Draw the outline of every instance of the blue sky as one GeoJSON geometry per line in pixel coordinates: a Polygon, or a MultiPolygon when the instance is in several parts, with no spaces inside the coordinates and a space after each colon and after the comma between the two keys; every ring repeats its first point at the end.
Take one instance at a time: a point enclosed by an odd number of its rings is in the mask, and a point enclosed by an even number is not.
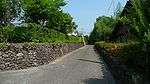
{"type": "Polygon", "coordinates": [[[66,0],[68,4],[63,8],[64,11],[71,14],[74,19],[74,20],[78,26],[78,31],[83,32],[85,33],[83,34],[88,34],[92,31],[94,23],[97,17],[104,15],[109,16],[113,15],[114,14],[114,10],[115,10],[118,4],[119,1],[123,7],[124,6],[127,0],[70,0],[66,0]],[[111,2],[113,1],[113,3],[111,2]]]}

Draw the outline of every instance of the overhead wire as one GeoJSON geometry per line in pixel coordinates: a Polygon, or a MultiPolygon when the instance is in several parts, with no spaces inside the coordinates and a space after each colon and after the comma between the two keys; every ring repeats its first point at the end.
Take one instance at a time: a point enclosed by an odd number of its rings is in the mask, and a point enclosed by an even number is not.
{"type": "MultiPolygon", "coordinates": [[[[107,16],[110,12],[112,8],[114,13],[115,11],[115,3],[120,1],[118,0],[111,0],[109,7],[108,5],[108,8],[106,12],[107,16]]],[[[126,1],[126,2],[130,0],[123,0],[123,2],[126,1]]],[[[107,2],[107,0],[105,0],[106,4],[107,2]]],[[[110,0],[108,0],[109,2],[110,0]]]]}
{"type": "MultiPolygon", "coordinates": [[[[111,0],[110,4],[108,7],[108,9],[106,13],[109,14],[111,9],[114,9],[113,11],[115,11],[115,4],[115,0],[111,0]]],[[[107,0],[105,0],[105,1],[106,1],[107,0]]],[[[109,0],[109,1],[110,1],[110,0],[109,0]]]]}

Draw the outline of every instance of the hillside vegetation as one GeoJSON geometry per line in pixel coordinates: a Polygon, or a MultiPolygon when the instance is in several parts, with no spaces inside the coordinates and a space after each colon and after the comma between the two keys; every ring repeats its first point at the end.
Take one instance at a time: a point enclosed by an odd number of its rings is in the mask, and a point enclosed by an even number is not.
{"type": "Polygon", "coordinates": [[[105,49],[104,50],[109,54],[105,56],[110,56],[110,58],[114,60],[118,60],[127,67],[128,70],[127,73],[123,73],[129,76],[128,81],[130,80],[133,82],[130,84],[149,84],[150,70],[150,66],[149,68],[150,62],[150,56],[149,58],[150,52],[150,19],[149,21],[150,15],[150,1],[148,0],[129,0],[127,4],[123,10],[120,10],[117,14],[116,12],[117,15],[111,17],[103,16],[98,17],[95,24],[94,28],[90,35],[89,41],[92,45],[93,44],[95,43],[95,47],[99,50],[105,49]]]}
{"type": "Polygon", "coordinates": [[[66,5],[67,3],[63,0],[2,0],[0,3],[0,42],[22,43],[26,42],[45,43],[45,42],[52,43],[57,43],[76,42],[81,42],[81,38],[76,36],[68,36],[68,34],[70,34],[74,32],[76,30],[77,26],[73,20],[73,19],[70,14],[63,12],[62,7],[66,5]]]}

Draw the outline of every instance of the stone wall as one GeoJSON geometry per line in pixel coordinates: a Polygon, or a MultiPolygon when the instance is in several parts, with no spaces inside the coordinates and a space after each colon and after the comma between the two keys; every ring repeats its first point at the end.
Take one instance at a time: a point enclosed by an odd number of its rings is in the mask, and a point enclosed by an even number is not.
{"type": "Polygon", "coordinates": [[[28,69],[26,68],[32,67],[36,67],[42,65],[47,64],[53,61],[59,57],[60,57],[70,52],[83,46],[82,44],[18,44],[13,43],[9,44],[1,45],[4,46],[0,48],[0,71],[13,70],[28,69]]]}

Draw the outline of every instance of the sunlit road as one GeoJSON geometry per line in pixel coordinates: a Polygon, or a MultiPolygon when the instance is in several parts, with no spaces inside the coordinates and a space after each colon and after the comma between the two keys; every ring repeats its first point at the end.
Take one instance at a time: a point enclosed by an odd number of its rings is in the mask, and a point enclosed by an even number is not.
{"type": "Polygon", "coordinates": [[[0,72],[0,84],[115,84],[114,80],[107,68],[105,64],[98,54],[96,54],[94,50],[92,45],[88,45],[71,53],[48,65],[40,66],[41,67],[32,68],[25,70],[14,71],[0,72]]]}

